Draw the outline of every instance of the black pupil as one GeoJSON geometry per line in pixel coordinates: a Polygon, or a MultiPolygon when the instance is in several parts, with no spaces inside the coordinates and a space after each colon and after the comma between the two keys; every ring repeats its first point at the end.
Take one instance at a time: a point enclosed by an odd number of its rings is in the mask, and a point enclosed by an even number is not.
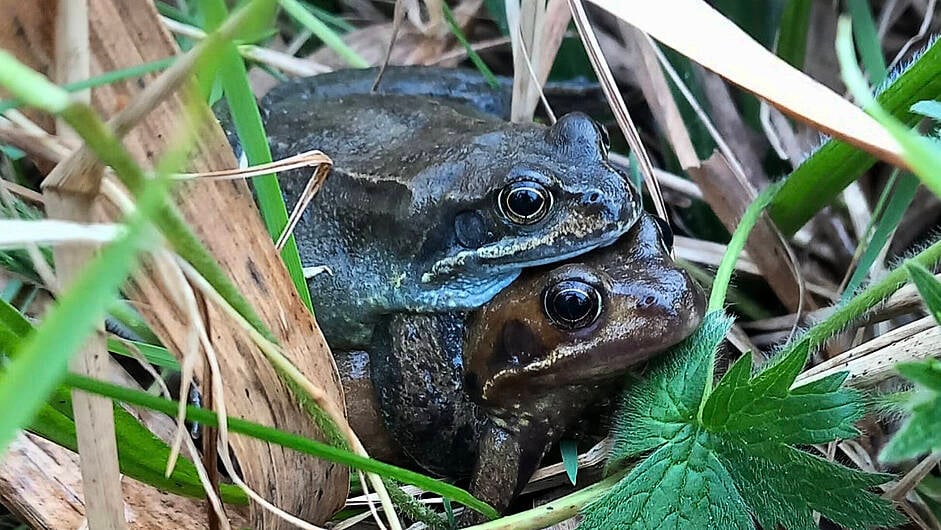
{"type": "Polygon", "coordinates": [[[589,295],[585,292],[579,289],[573,288],[568,288],[558,293],[554,299],[554,305],[558,318],[570,322],[575,322],[583,318],[589,314],[592,309],[592,301],[589,295]]]}
{"type": "Polygon", "coordinates": [[[529,187],[513,189],[507,200],[507,204],[513,213],[521,217],[526,218],[536,215],[542,209],[544,200],[541,192],[529,187]]]}

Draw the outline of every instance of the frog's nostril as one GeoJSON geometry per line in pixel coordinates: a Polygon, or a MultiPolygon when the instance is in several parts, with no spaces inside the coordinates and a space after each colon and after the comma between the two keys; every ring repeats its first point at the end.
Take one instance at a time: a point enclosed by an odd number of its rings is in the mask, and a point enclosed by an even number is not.
{"type": "Polygon", "coordinates": [[[600,203],[602,199],[602,195],[600,191],[594,190],[584,195],[583,199],[586,204],[593,205],[600,203]]]}

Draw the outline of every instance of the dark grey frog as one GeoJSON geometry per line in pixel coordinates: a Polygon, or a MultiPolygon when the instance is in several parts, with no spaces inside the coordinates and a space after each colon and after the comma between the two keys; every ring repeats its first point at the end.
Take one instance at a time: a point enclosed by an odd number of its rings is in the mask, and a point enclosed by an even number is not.
{"type": "MultiPolygon", "coordinates": [[[[427,69],[395,68],[387,71],[378,93],[367,93],[376,70],[346,71],[293,81],[276,87],[261,104],[273,156],[279,159],[316,148],[331,156],[335,165],[323,188],[310,204],[295,231],[303,266],[325,266],[331,272],[308,279],[318,324],[333,347],[346,348],[365,347],[380,316],[402,312],[434,312],[475,309],[485,303],[515,279],[523,268],[556,262],[614,242],[636,222],[640,211],[638,195],[625,176],[607,162],[607,136],[603,128],[581,113],[568,114],[551,126],[509,123],[488,113],[506,99],[500,91],[490,93],[478,75],[442,68],[430,77],[427,69]],[[418,70],[423,80],[434,79],[434,86],[425,91],[407,81],[418,70]],[[404,94],[382,93],[384,85],[404,94]]],[[[295,204],[311,173],[308,168],[281,173],[279,178],[289,206],[295,204]]]]}

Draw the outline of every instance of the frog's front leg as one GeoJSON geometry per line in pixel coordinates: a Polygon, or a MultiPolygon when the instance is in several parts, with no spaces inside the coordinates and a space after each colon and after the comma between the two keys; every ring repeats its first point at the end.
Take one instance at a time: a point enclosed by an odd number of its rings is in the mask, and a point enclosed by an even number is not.
{"type": "MultiPolygon", "coordinates": [[[[499,419],[491,418],[487,423],[478,444],[478,458],[474,468],[469,487],[472,494],[479,499],[485,501],[501,513],[505,512],[511,500],[520,492],[534,472],[550,446],[547,442],[553,438],[546,421],[512,420],[509,424],[499,419]]],[[[483,516],[467,509],[461,519],[462,526],[484,522],[483,516]]]]}
{"type": "Polygon", "coordinates": [[[468,475],[473,465],[478,429],[482,419],[479,408],[463,393],[461,351],[464,316],[458,313],[438,314],[398,314],[388,318],[377,327],[370,355],[370,370],[384,422],[405,453],[427,470],[437,474],[456,478],[468,475]]]}

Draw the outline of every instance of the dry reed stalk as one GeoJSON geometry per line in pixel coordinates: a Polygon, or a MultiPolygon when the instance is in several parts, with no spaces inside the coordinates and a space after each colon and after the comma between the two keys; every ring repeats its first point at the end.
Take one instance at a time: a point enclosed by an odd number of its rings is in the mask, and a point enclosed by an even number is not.
{"type": "MultiPolygon", "coordinates": [[[[116,444],[113,407],[110,399],[80,391],[72,390],[72,403],[82,475],[87,524],[91,529],[120,530],[127,528],[116,444]]],[[[90,64],[88,0],[59,0],[56,18],[55,61],[56,80],[60,85],[89,78],[90,64]]],[[[74,173],[53,173],[58,176],[42,182],[47,217],[85,223],[92,222],[93,202],[99,191],[101,179],[101,167],[74,173]]],[[[71,370],[98,379],[109,378],[110,366],[104,338],[100,333],[93,333],[71,361],[71,370]]],[[[96,253],[95,246],[76,246],[54,246],[53,254],[58,280],[57,288],[64,290],[96,253]]],[[[58,120],[56,124],[58,134],[65,138],[79,139],[63,120],[58,120]]],[[[90,90],[72,96],[86,102],[90,101],[90,90]]]]}

